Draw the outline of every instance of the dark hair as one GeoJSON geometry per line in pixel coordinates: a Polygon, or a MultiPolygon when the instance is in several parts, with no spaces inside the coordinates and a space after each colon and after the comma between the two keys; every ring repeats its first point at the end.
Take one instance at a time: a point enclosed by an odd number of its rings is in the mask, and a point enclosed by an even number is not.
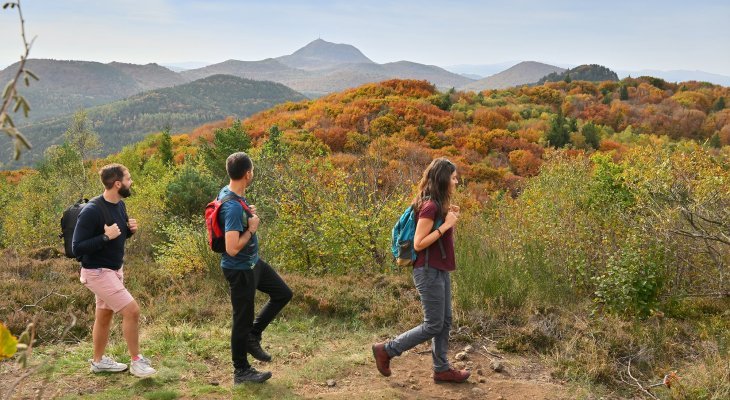
{"type": "Polygon", "coordinates": [[[233,180],[238,180],[242,178],[248,171],[252,169],[253,165],[251,159],[246,153],[242,152],[237,152],[232,154],[227,158],[226,163],[226,170],[229,177],[233,180]]]}
{"type": "Polygon", "coordinates": [[[418,185],[418,192],[412,204],[417,213],[419,212],[423,204],[430,199],[440,206],[435,219],[441,219],[447,212],[451,198],[451,194],[449,190],[451,182],[451,176],[456,170],[456,166],[446,158],[442,157],[433,160],[428,167],[424,170],[423,175],[418,185]]]}
{"type": "Polygon", "coordinates": [[[124,166],[120,164],[114,163],[103,166],[99,171],[100,180],[106,189],[111,189],[116,181],[121,181],[124,177],[124,173],[129,170],[124,166]]]}

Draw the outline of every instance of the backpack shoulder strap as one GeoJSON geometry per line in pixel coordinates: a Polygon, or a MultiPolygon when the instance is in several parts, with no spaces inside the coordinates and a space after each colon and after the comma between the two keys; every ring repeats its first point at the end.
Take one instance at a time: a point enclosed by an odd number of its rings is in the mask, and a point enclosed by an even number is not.
{"type": "Polygon", "coordinates": [[[105,225],[111,225],[114,223],[109,210],[105,203],[104,199],[103,199],[102,195],[98,195],[100,196],[95,197],[88,202],[90,203],[94,203],[100,210],[102,214],[105,225]]]}
{"type": "Polygon", "coordinates": [[[243,208],[245,213],[250,216],[254,215],[253,214],[248,206],[242,198],[233,193],[229,193],[221,199],[220,198],[221,207],[225,202],[236,199],[243,208]]]}
{"type": "MultiPolygon", "coordinates": [[[[446,254],[441,235],[437,240],[442,259],[447,259],[446,254]]],[[[443,223],[442,217],[434,220],[434,224],[432,228],[432,232],[439,228],[443,223]]],[[[442,214],[441,203],[435,200],[431,200],[436,204],[437,210],[437,215],[442,214]]],[[[429,254],[428,247],[426,250],[426,266],[428,266],[429,254]]]]}
{"type": "Polygon", "coordinates": [[[120,204],[124,214],[124,216],[127,222],[129,221],[129,217],[127,211],[125,202],[122,200],[120,200],[120,204]]]}

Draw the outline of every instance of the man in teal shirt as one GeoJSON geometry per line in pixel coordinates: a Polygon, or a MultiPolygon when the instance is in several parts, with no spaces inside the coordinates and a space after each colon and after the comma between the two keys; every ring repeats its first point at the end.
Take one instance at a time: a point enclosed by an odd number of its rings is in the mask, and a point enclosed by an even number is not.
{"type": "Polygon", "coordinates": [[[248,363],[247,353],[261,361],[270,361],[272,357],[262,349],[260,343],[263,331],[292,298],[292,292],[276,271],[259,257],[257,232],[260,222],[255,206],[249,205],[245,197],[246,188],[252,183],[254,169],[251,159],[242,151],[230,155],[226,162],[226,169],[230,179],[229,185],[221,189],[218,198],[223,201],[220,211],[220,219],[225,236],[225,244],[226,248],[221,261],[221,267],[230,287],[233,316],[231,339],[232,360],[234,365],[234,384],[249,382],[264,382],[272,376],[270,371],[258,371],[248,363]],[[254,298],[257,289],[269,295],[270,299],[254,319],[254,298]]]}

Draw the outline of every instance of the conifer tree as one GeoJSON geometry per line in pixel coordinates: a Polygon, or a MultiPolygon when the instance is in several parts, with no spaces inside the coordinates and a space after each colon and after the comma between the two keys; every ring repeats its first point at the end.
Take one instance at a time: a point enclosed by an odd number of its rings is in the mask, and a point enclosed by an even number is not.
{"type": "Polygon", "coordinates": [[[170,133],[170,127],[166,127],[162,133],[161,140],[158,148],[158,152],[163,163],[169,166],[173,164],[173,156],[172,141],[170,133]]]}
{"type": "Polygon", "coordinates": [[[713,110],[716,111],[720,111],[724,109],[726,105],[725,104],[725,100],[723,96],[722,96],[718,98],[713,107],[713,110]]]}
{"type": "Polygon", "coordinates": [[[620,100],[625,101],[629,99],[629,96],[627,87],[624,85],[623,84],[620,88],[619,97],[620,95],[620,100]]]}

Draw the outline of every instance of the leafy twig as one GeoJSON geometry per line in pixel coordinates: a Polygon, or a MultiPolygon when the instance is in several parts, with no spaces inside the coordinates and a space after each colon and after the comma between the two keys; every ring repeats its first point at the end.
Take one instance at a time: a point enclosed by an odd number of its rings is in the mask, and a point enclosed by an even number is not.
{"type": "Polygon", "coordinates": [[[26,86],[29,86],[29,77],[38,80],[37,76],[25,68],[26,63],[35,37],[29,43],[26,38],[23,14],[21,9],[20,0],[14,2],[8,2],[3,5],[3,9],[12,8],[17,8],[20,20],[21,34],[25,51],[21,57],[19,66],[13,79],[5,87],[2,94],[2,104],[0,107],[0,130],[4,130],[14,141],[14,160],[19,159],[22,146],[31,150],[32,146],[25,136],[16,128],[9,114],[11,102],[16,102],[12,112],[18,111],[22,107],[24,115],[27,117],[30,107],[26,99],[17,92],[17,83],[23,73],[26,86]]]}

